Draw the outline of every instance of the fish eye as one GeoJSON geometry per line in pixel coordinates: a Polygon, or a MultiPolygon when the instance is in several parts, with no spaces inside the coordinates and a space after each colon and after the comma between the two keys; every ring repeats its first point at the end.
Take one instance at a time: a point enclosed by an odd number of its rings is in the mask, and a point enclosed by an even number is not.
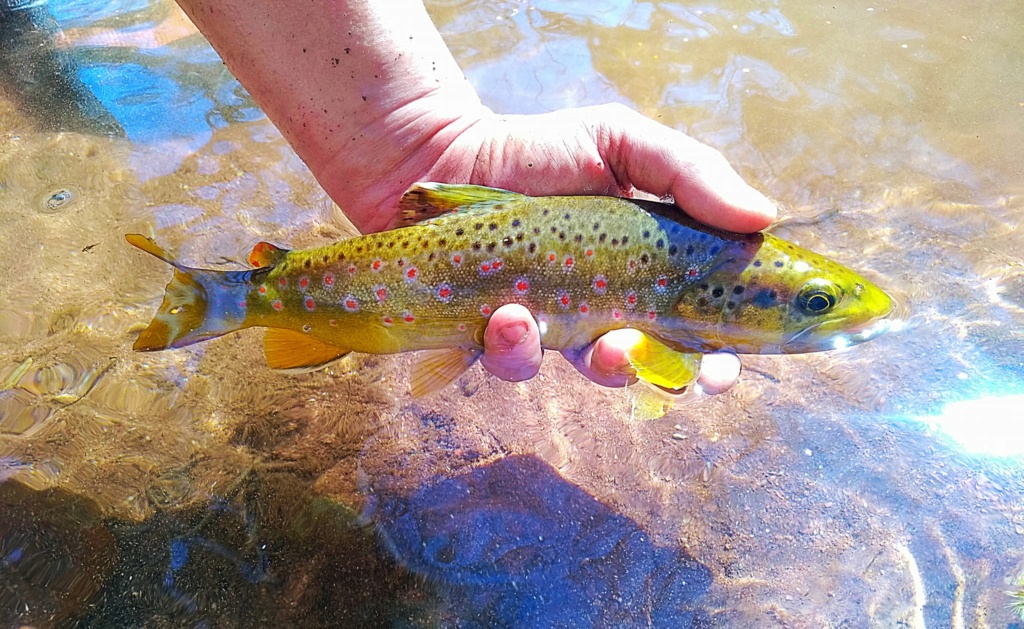
{"type": "Polygon", "coordinates": [[[801,290],[797,297],[797,303],[801,310],[808,314],[818,315],[826,313],[834,307],[838,301],[838,295],[834,285],[819,281],[811,281],[801,290]]]}

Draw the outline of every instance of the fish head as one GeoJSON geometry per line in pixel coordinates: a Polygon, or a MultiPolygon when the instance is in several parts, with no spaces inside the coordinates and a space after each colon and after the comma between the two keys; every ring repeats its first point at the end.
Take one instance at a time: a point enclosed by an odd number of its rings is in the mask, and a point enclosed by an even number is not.
{"type": "Polygon", "coordinates": [[[725,264],[711,270],[677,305],[678,315],[703,321],[704,349],[730,350],[742,353],[802,353],[836,349],[870,340],[887,330],[886,318],[893,311],[893,301],[884,291],[856,272],[825,257],[769,235],[765,235],[757,248],[746,247],[741,255],[731,255],[725,264]]]}

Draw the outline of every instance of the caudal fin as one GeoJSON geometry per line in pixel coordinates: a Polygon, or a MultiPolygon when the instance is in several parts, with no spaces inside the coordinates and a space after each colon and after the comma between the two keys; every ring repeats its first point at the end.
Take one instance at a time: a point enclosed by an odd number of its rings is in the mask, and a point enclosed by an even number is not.
{"type": "Polygon", "coordinates": [[[245,301],[250,279],[258,270],[227,272],[193,269],[180,264],[151,239],[139,234],[127,234],[126,241],[175,267],[174,275],[167,287],[163,301],[153,320],[137,339],[133,347],[137,351],[151,351],[180,347],[217,337],[244,327],[246,311],[245,301]]]}

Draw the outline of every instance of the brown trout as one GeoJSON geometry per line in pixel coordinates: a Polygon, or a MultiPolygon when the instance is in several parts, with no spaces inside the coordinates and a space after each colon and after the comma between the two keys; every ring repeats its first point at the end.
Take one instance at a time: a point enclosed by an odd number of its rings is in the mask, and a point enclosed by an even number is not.
{"type": "Polygon", "coordinates": [[[400,201],[405,226],[313,249],[291,251],[261,242],[251,251],[251,270],[224,272],[187,268],[170,257],[152,240],[134,233],[127,241],[176,267],[159,312],[133,345],[140,352],[180,347],[249,327],[268,327],[263,345],[269,366],[279,369],[315,369],[352,352],[382,354],[434,349],[414,368],[411,385],[415,396],[435,391],[459,377],[482,353],[483,330],[492,312],[504,304],[520,303],[535,315],[545,349],[580,350],[606,332],[627,327],[641,331],[645,338],[628,356],[640,379],[675,391],[695,381],[703,352],[790,353],[819,351],[866,341],[883,331],[893,304],[885,292],[845,266],[768,234],[733,234],[701,226],[669,204],[609,197],[535,197],[479,186],[428,183],[414,185],[400,201]]]}

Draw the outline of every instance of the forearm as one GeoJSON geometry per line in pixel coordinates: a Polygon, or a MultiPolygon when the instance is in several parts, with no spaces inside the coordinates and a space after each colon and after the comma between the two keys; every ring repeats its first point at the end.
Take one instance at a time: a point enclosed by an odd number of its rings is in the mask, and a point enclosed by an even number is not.
{"type": "MultiPolygon", "coordinates": [[[[413,176],[432,165],[451,142],[480,116],[480,101],[451,55],[419,0],[318,0],[299,2],[280,0],[177,0],[235,75],[283,134],[332,197],[347,211],[348,194],[372,195],[373,180],[406,172],[413,176]],[[424,167],[406,163],[409,158],[424,162],[424,167]]],[[[363,229],[381,229],[387,220],[360,209],[351,217],[363,229]]]]}

